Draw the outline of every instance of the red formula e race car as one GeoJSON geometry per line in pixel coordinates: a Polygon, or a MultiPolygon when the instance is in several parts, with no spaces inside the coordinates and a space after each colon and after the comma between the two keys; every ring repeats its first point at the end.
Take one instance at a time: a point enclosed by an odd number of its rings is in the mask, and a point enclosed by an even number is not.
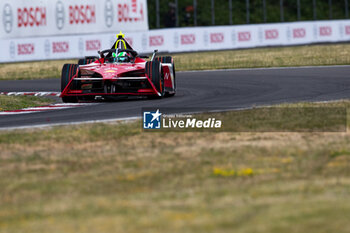
{"type": "Polygon", "coordinates": [[[118,38],[112,48],[102,51],[98,51],[99,57],[87,57],[84,59],[80,59],[78,64],[66,64],[63,66],[61,80],[61,97],[63,102],[77,102],[81,100],[90,101],[97,99],[106,99],[117,96],[146,96],[154,98],[160,98],[164,96],[172,96],[176,94],[175,72],[175,68],[173,60],[171,56],[161,57],[156,57],[157,51],[154,51],[153,55],[150,61],[146,61],[144,56],[139,56],[137,52],[133,50],[124,38],[124,34],[117,34],[118,38]]]}

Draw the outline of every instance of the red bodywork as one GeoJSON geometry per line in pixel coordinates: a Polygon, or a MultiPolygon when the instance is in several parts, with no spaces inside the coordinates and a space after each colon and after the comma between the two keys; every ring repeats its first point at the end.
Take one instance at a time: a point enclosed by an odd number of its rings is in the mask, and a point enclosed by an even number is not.
{"type": "MultiPolygon", "coordinates": [[[[62,92],[60,97],[70,96],[83,97],[127,95],[148,95],[161,96],[161,95],[153,84],[152,81],[145,72],[145,67],[146,61],[137,57],[133,63],[113,63],[105,62],[104,57],[90,64],[79,66],[75,74],[71,79],[66,87],[62,92]]],[[[163,72],[165,92],[167,94],[175,94],[175,82],[171,63],[161,63],[163,72]]]]}

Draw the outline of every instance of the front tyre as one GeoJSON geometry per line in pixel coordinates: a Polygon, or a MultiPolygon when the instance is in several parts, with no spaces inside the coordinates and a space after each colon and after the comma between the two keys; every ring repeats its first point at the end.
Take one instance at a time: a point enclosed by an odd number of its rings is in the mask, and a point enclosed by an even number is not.
{"type": "Polygon", "coordinates": [[[173,58],[170,56],[164,56],[160,57],[156,57],[156,60],[160,61],[162,63],[170,63],[172,66],[172,74],[174,78],[173,88],[173,92],[171,94],[168,92],[165,93],[165,96],[170,97],[175,95],[176,91],[176,77],[175,66],[173,58]]]}
{"type": "Polygon", "coordinates": [[[160,98],[164,96],[165,95],[164,78],[163,72],[161,64],[158,60],[153,60],[155,61],[150,61],[146,62],[145,69],[146,67],[146,73],[151,80],[156,89],[160,94],[160,98]]]}
{"type": "MultiPolygon", "coordinates": [[[[78,68],[78,65],[74,64],[65,64],[62,69],[61,78],[61,93],[66,88],[70,81],[77,72],[78,68]]],[[[64,103],[76,103],[78,100],[78,98],[73,96],[65,96],[61,98],[64,103]]],[[[71,85],[71,89],[75,89],[77,85],[77,84],[74,80],[73,83],[71,85]]]]}
{"type": "Polygon", "coordinates": [[[86,65],[96,61],[97,59],[98,61],[98,57],[92,56],[88,56],[82,59],[79,59],[78,61],[78,65],[86,65]]]}

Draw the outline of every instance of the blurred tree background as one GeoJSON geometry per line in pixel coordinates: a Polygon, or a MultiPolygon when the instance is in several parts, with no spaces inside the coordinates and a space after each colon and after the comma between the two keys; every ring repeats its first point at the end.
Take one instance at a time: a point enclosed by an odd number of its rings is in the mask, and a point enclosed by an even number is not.
{"type": "MultiPolygon", "coordinates": [[[[298,1],[300,4],[300,21],[314,20],[314,3],[316,7],[316,20],[341,19],[347,19],[347,1],[349,0],[283,0],[283,22],[298,21],[298,1]]],[[[280,9],[281,0],[236,0],[232,0],[232,24],[247,24],[247,1],[249,4],[249,23],[253,24],[264,23],[264,9],[263,5],[265,1],[266,7],[266,23],[281,22],[281,13],[280,9]]],[[[175,0],[153,0],[148,0],[149,26],[151,30],[157,28],[157,16],[156,12],[157,1],[159,4],[159,28],[163,28],[176,25],[174,18],[171,26],[171,14],[175,18],[175,0]]],[[[194,0],[178,0],[178,27],[194,26],[194,0]]],[[[212,25],[212,0],[197,0],[197,26],[208,26],[212,25]]],[[[230,25],[230,15],[229,0],[214,0],[215,25],[230,25]]]]}

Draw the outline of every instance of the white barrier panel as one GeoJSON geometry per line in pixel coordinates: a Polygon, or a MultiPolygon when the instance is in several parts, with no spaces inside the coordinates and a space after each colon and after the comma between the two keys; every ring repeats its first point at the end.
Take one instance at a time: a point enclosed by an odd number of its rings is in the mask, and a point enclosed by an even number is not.
{"type": "MultiPolygon", "coordinates": [[[[134,49],[140,53],[148,53],[156,49],[162,52],[178,52],[201,51],[226,49],[249,48],[267,46],[276,46],[306,44],[325,42],[341,42],[350,40],[350,20],[335,20],[333,21],[325,21],[303,22],[270,24],[206,27],[181,28],[154,30],[139,32],[125,32],[127,41],[132,45],[134,49]]],[[[104,34],[80,35],[18,39],[2,39],[0,47],[1,51],[0,56],[0,62],[9,62],[37,60],[76,58],[83,57],[89,55],[97,55],[97,51],[110,48],[116,39],[115,34],[109,33],[104,34]]]]}
{"type": "Polygon", "coordinates": [[[50,36],[65,35],[88,34],[114,32],[118,30],[139,31],[148,31],[147,0],[30,0],[0,0],[0,10],[1,14],[0,21],[0,38],[20,38],[29,37],[50,36]]]}

